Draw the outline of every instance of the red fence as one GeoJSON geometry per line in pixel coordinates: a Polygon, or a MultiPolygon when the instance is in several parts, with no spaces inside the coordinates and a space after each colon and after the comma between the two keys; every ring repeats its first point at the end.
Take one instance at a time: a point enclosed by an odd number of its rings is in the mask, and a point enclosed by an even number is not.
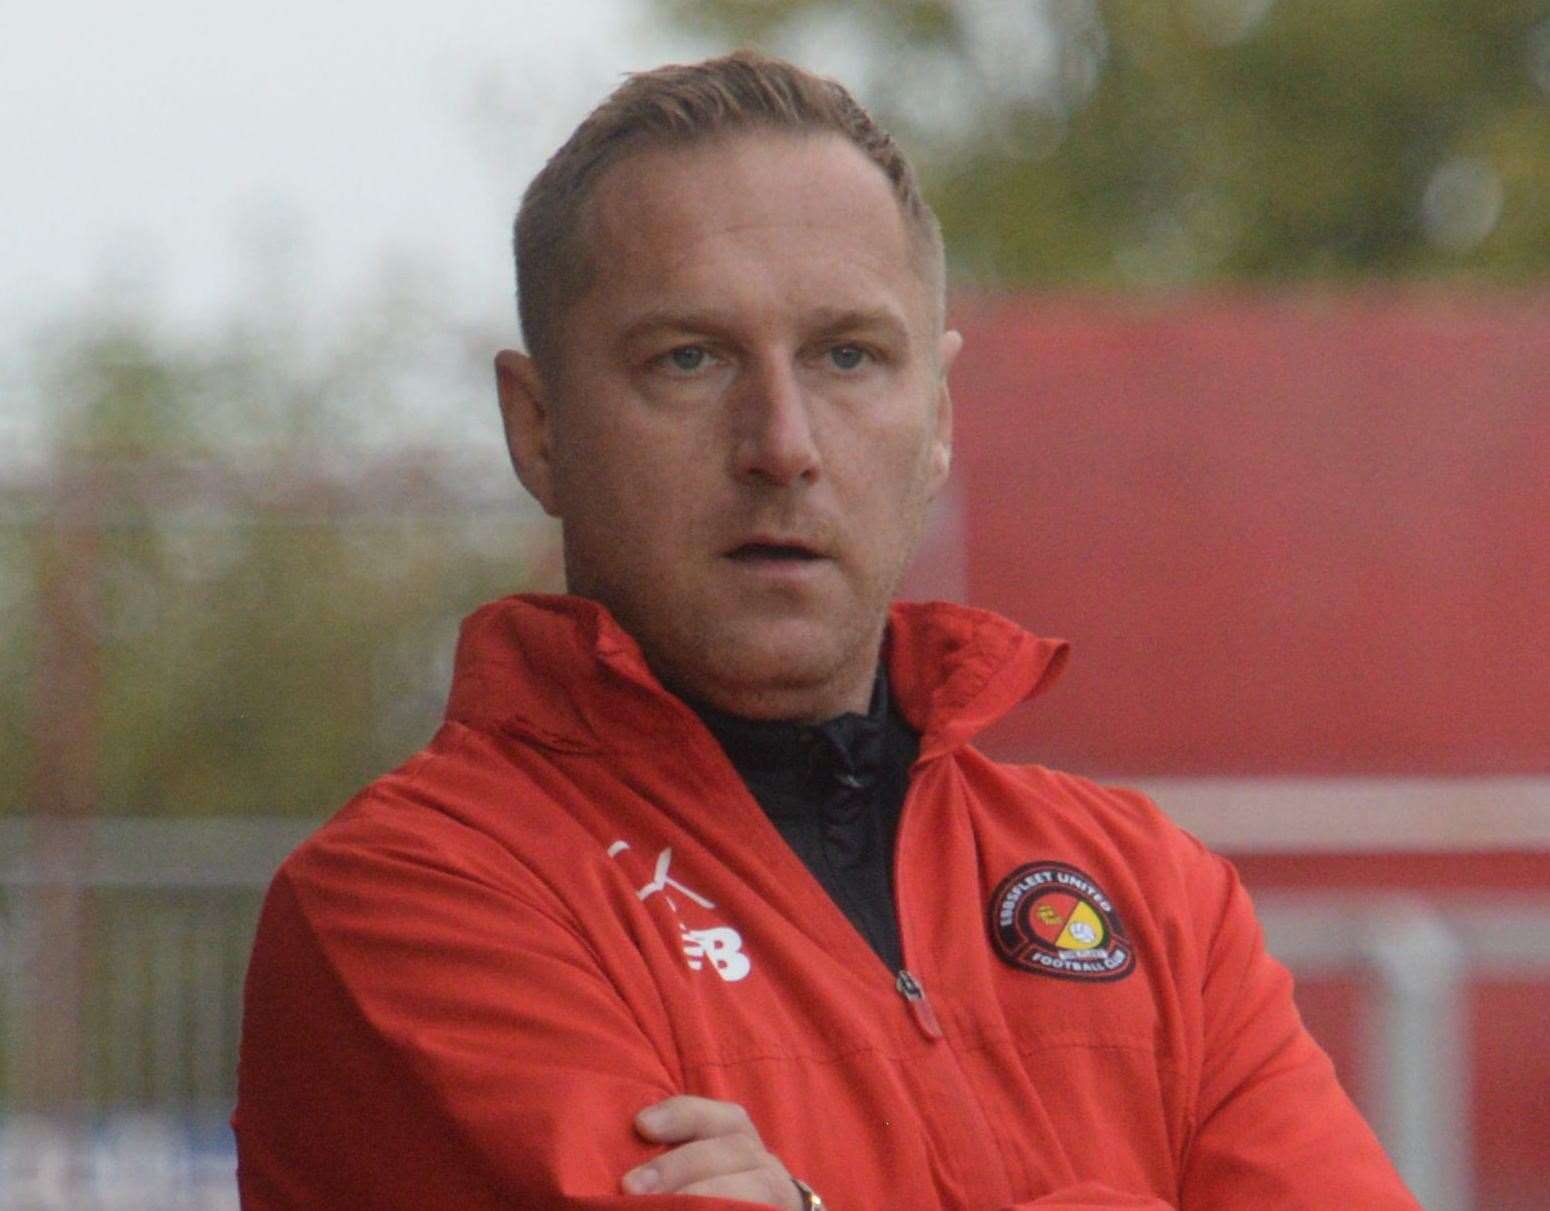
{"type": "Polygon", "coordinates": [[[964,597],[1075,644],[1058,700],[1023,713],[997,737],[1004,752],[1038,753],[1056,765],[1142,774],[1494,774],[1550,771],[1550,294],[1475,298],[1422,294],[1293,299],[1208,298],[1152,307],[1028,300],[959,306],[967,343],[954,374],[964,597]]]}

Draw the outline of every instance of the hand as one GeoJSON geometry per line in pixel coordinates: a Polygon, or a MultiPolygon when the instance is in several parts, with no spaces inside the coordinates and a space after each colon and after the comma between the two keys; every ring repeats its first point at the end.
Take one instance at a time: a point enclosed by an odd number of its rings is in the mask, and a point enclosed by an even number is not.
{"type": "Polygon", "coordinates": [[[654,1142],[679,1145],[625,1174],[621,1185],[627,1194],[680,1194],[728,1198],[766,1204],[787,1211],[801,1211],[802,1200],[785,1166],[767,1150],[742,1105],[684,1094],[644,1108],[635,1118],[636,1129],[643,1137],[654,1142]]]}

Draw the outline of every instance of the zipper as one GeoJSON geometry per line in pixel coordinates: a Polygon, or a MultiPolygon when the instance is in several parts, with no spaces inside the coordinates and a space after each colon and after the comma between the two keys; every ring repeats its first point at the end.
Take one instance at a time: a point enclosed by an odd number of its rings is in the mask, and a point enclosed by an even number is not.
{"type": "MultiPolygon", "coordinates": [[[[939,1117],[957,1120],[976,1142],[982,1133],[969,1124],[978,1121],[986,1140],[976,1154],[967,1149],[942,1161],[944,1169],[953,1173],[966,1186],[986,1191],[995,1187],[998,1173],[1002,1189],[1008,1192],[1014,1188],[1010,1159],[992,1134],[984,1105],[956,1047],[945,1042],[945,1033],[923,985],[909,968],[903,966],[895,975],[895,988],[908,1007],[918,1029],[930,1042],[942,1042],[959,1080],[950,1095],[951,1107],[943,1098],[939,1117]]],[[[918,758],[911,768],[912,778],[901,809],[894,856],[895,909],[898,916],[904,963],[913,952],[908,935],[910,923],[903,909],[906,898],[905,830],[913,800],[918,797],[918,780],[913,776],[921,763],[918,758]]],[[[951,1128],[942,1128],[935,1114],[923,1117],[923,1126],[932,1141],[940,1140],[944,1131],[955,1134],[951,1128]]],[[[1008,1199],[997,1194],[993,1205],[1003,1205],[1008,1199]]]]}
{"type": "MultiPolygon", "coordinates": [[[[902,859],[906,820],[916,789],[914,773],[920,763],[918,757],[911,765],[904,800],[901,804],[892,858],[895,919],[898,924],[902,962],[907,962],[910,951],[907,934],[908,924],[904,910],[904,872],[902,859]]],[[[895,976],[895,988],[905,1001],[918,1028],[927,1039],[937,1042],[945,1037],[934,1009],[921,983],[907,967],[902,966],[895,976]]]]}
{"type": "Polygon", "coordinates": [[[897,973],[896,988],[908,1004],[917,1026],[928,1039],[941,1040],[944,1035],[934,1010],[923,988],[913,974],[905,968],[897,973]]]}

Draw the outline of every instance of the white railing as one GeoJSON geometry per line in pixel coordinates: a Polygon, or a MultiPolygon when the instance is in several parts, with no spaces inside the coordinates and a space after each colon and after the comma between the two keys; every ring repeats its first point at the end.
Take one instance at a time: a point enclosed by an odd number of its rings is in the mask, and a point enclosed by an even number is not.
{"type": "Polygon", "coordinates": [[[104,1116],[89,1126],[40,1115],[22,1114],[0,1119],[0,1211],[238,1211],[234,1146],[225,1124],[226,1112],[210,1108],[207,1112],[176,1116],[153,1110],[126,1111],[104,1116]]]}

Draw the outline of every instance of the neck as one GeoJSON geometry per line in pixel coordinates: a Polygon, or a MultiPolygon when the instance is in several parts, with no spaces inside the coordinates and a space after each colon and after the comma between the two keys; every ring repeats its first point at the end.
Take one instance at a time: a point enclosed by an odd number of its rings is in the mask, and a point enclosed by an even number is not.
{"type": "Polygon", "coordinates": [[[675,687],[667,687],[710,724],[734,728],[745,727],[762,728],[768,725],[780,725],[798,728],[827,725],[842,719],[858,717],[867,718],[879,716],[888,700],[885,668],[880,663],[875,670],[864,702],[814,717],[786,715],[751,715],[745,712],[729,710],[675,687]]]}
{"type": "Polygon", "coordinates": [[[827,683],[822,686],[765,686],[688,684],[656,669],[659,679],[670,691],[692,704],[709,707],[724,714],[755,721],[777,721],[808,724],[822,723],[846,714],[866,715],[871,708],[878,667],[875,663],[839,684],[827,683]]]}
{"type": "Polygon", "coordinates": [[[863,692],[837,697],[826,696],[818,700],[802,695],[788,695],[778,692],[756,692],[728,695],[702,692],[694,688],[667,685],[670,690],[687,701],[706,706],[723,713],[748,720],[810,724],[822,723],[849,713],[866,715],[870,702],[870,681],[863,692]]]}

